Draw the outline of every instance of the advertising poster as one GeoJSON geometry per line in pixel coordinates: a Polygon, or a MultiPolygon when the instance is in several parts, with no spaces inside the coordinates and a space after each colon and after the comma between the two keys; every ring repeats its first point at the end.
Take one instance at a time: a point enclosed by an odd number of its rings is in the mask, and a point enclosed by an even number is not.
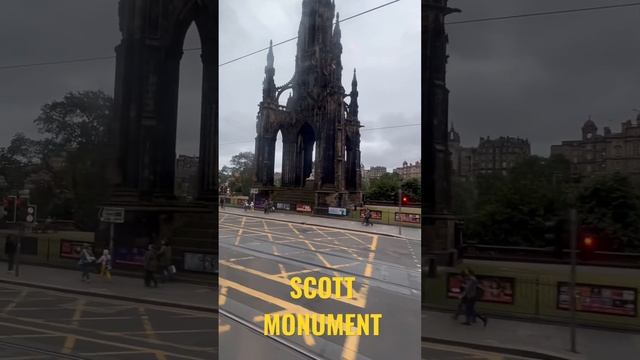
{"type": "Polygon", "coordinates": [[[347,211],[346,208],[341,208],[329,207],[328,210],[328,212],[330,215],[345,216],[347,215],[347,211]]]}
{"type": "Polygon", "coordinates": [[[280,210],[290,210],[290,204],[288,203],[276,203],[276,208],[280,210]]]}
{"type": "Polygon", "coordinates": [[[80,259],[80,254],[84,245],[92,246],[92,243],[86,242],[67,240],[62,239],[60,243],[60,250],[59,255],[61,258],[76,259],[80,259]]]}
{"type": "MultiPolygon", "coordinates": [[[[633,288],[618,287],[602,285],[586,284],[576,284],[576,290],[577,299],[576,306],[576,311],[583,312],[632,317],[636,317],[637,313],[637,290],[633,288]]],[[[565,282],[558,282],[557,301],[557,308],[563,310],[570,310],[569,284],[565,282]]]]}
{"type": "Polygon", "coordinates": [[[217,273],[217,256],[210,254],[194,253],[184,252],[184,269],[190,271],[212,273],[217,273]]]}
{"type": "MultiPolygon", "coordinates": [[[[371,219],[374,220],[381,220],[382,218],[382,211],[376,210],[370,210],[371,212],[371,219]]],[[[363,219],[364,219],[365,215],[365,211],[366,210],[362,209],[360,211],[360,218],[363,219]]]]}
{"type": "Polygon", "coordinates": [[[144,265],[144,256],[147,250],[142,247],[116,247],[114,259],[116,263],[135,265],[144,265]]]}
{"type": "Polygon", "coordinates": [[[303,212],[312,212],[312,209],[310,205],[302,204],[297,204],[296,209],[296,211],[303,212]]]}
{"type": "MultiPolygon", "coordinates": [[[[482,298],[477,301],[507,304],[514,304],[514,285],[515,279],[510,277],[500,277],[492,276],[476,275],[480,285],[484,290],[482,298]]],[[[450,273],[448,276],[447,283],[448,286],[447,291],[448,297],[458,299],[464,290],[464,280],[461,274],[450,273]]]]}
{"type": "Polygon", "coordinates": [[[402,213],[395,212],[395,221],[398,222],[403,222],[407,223],[420,224],[420,214],[402,213]]]}

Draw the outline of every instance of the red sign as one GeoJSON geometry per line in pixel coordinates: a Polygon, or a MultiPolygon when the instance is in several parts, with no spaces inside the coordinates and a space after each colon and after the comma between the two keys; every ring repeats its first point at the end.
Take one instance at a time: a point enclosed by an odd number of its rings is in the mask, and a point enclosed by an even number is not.
{"type": "Polygon", "coordinates": [[[297,204],[296,207],[296,211],[305,212],[312,212],[312,209],[310,205],[302,204],[297,204]]]}
{"type": "MultiPolygon", "coordinates": [[[[376,220],[381,220],[382,218],[382,211],[376,210],[370,210],[371,214],[371,219],[376,220]]],[[[360,212],[360,218],[363,219],[364,219],[365,215],[365,209],[361,209],[360,212]]]]}
{"type": "Polygon", "coordinates": [[[80,254],[84,245],[92,246],[94,244],[87,242],[76,241],[68,240],[61,240],[60,245],[60,252],[59,254],[61,258],[78,259],[80,258],[80,254]]]}
{"type": "MultiPolygon", "coordinates": [[[[508,304],[514,304],[514,278],[490,276],[476,275],[478,281],[478,285],[483,289],[482,296],[478,301],[508,304]]],[[[456,274],[450,273],[448,276],[448,297],[458,299],[464,290],[464,279],[461,274],[456,274]]]]}
{"type": "Polygon", "coordinates": [[[420,224],[420,214],[406,213],[400,213],[396,212],[395,215],[395,221],[398,222],[404,222],[409,223],[420,224]]]}
{"type": "MultiPolygon", "coordinates": [[[[637,289],[621,287],[587,284],[576,284],[575,290],[576,296],[576,311],[621,316],[636,317],[637,311],[637,289]]],[[[565,282],[558,282],[557,303],[557,308],[563,310],[570,310],[569,284],[565,282]]]]}

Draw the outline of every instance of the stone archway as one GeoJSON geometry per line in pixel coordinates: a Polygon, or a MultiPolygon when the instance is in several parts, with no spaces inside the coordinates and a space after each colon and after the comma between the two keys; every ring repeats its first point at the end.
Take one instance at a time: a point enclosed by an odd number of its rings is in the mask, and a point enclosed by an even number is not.
{"type": "Polygon", "coordinates": [[[183,55],[183,42],[189,27],[195,22],[201,41],[203,70],[199,160],[198,173],[198,199],[209,202],[216,202],[217,196],[218,138],[218,71],[217,66],[218,54],[217,41],[218,5],[214,0],[169,0],[159,1],[121,0],[119,4],[121,42],[116,48],[117,60],[115,98],[115,111],[116,119],[112,131],[112,140],[115,153],[114,181],[117,189],[116,196],[134,200],[152,201],[156,199],[170,200],[174,198],[177,117],[180,62],[183,55]]]}

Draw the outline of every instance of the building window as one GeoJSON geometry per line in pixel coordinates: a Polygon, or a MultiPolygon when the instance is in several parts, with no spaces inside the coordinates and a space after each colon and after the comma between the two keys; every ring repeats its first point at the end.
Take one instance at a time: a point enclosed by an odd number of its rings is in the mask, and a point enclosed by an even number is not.
{"type": "Polygon", "coordinates": [[[620,157],[622,156],[622,146],[618,145],[617,144],[614,148],[614,152],[615,156],[620,157]]]}

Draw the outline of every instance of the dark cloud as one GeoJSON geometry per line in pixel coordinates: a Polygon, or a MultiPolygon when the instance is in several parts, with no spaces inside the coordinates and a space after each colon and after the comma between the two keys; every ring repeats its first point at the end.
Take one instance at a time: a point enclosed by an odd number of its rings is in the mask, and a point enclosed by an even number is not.
{"type": "MultiPolygon", "coordinates": [[[[448,71],[448,84],[451,91],[450,117],[467,145],[476,145],[480,136],[518,136],[530,138],[533,152],[546,155],[551,144],[579,137],[580,127],[590,114],[601,127],[609,125],[615,131],[619,129],[619,123],[631,117],[633,108],[639,106],[640,54],[640,33],[636,32],[639,7],[500,21],[496,22],[453,25],[448,27],[450,61],[448,71]]],[[[568,0],[564,1],[513,1],[503,0],[481,1],[460,0],[449,2],[454,6],[462,9],[463,13],[449,16],[449,21],[562,9],[610,5],[611,1],[568,0]]]]}

